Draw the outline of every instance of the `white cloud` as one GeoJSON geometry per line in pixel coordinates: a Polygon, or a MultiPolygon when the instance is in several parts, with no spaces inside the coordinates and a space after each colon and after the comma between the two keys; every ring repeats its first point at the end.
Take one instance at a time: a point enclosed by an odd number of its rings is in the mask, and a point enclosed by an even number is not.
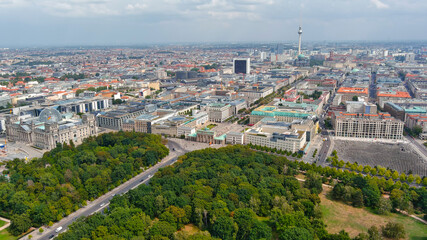
{"type": "Polygon", "coordinates": [[[135,4],[128,4],[126,7],[126,9],[132,11],[139,10],[143,10],[147,8],[148,6],[147,4],[143,4],[137,3],[135,4]]]}
{"type": "Polygon", "coordinates": [[[379,9],[386,9],[390,7],[389,5],[384,3],[379,0],[369,0],[379,9]]]}

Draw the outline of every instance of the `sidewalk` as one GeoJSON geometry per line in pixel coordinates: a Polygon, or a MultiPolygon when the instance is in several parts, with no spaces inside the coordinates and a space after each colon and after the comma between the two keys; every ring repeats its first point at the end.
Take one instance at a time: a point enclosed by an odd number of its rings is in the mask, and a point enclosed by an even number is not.
{"type": "Polygon", "coordinates": [[[321,136],[320,135],[316,135],[312,141],[307,152],[303,157],[302,160],[305,162],[309,163],[313,163],[316,158],[318,158],[320,151],[322,148],[323,144],[323,140],[321,136]],[[316,149],[317,149],[318,152],[317,152],[315,157],[313,157],[313,154],[316,149]]]}

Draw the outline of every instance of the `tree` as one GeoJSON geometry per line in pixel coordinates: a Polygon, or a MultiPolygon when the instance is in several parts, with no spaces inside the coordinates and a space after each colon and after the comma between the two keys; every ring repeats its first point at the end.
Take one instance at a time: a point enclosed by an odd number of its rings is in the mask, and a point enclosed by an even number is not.
{"type": "MultiPolygon", "coordinates": [[[[384,176],[387,170],[386,168],[379,166],[377,167],[378,171],[378,175],[380,176],[384,176]]],[[[388,178],[387,175],[386,177],[388,178]]]]}
{"type": "Polygon", "coordinates": [[[415,175],[415,180],[416,184],[421,184],[422,179],[421,178],[419,175],[415,175]]]}
{"type": "Polygon", "coordinates": [[[352,99],[352,101],[358,101],[358,96],[353,96],[352,99]]]}
{"type": "Polygon", "coordinates": [[[392,203],[389,199],[381,197],[379,201],[377,211],[379,214],[384,215],[389,214],[392,209],[392,203]]]}
{"type": "Polygon", "coordinates": [[[40,234],[41,233],[45,232],[44,231],[44,230],[41,226],[39,229],[40,234]]]}
{"type": "Polygon", "coordinates": [[[406,174],[405,173],[401,173],[399,178],[401,182],[402,181],[403,182],[407,180],[406,174]]]}
{"type": "Polygon", "coordinates": [[[268,239],[272,239],[272,230],[266,223],[256,220],[251,227],[249,235],[247,239],[249,240],[268,239]]]}
{"type": "Polygon", "coordinates": [[[332,191],[332,198],[336,200],[343,200],[346,193],[345,185],[343,183],[339,183],[335,185],[332,191]]]}
{"type": "Polygon", "coordinates": [[[413,127],[412,132],[415,137],[417,137],[421,134],[423,130],[421,126],[417,125],[413,127]]]}
{"type": "Polygon", "coordinates": [[[397,180],[399,177],[399,173],[396,171],[394,171],[392,175],[393,180],[397,180]]]}
{"type": "Polygon", "coordinates": [[[236,230],[235,225],[233,221],[230,217],[222,216],[215,221],[215,222],[212,227],[212,236],[220,238],[224,240],[232,240],[236,230]]]}
{"type": "Polygon", "coordinates": [[[374,207],[376,207],[381,197],[381,193],[378,188],[377,185],[372,185],[372,184],[362,188],[362,189],[364,201],[365,206],[374,207]]]}
{"type": "Polygon", "coordinates": [[[152,226],[149,231],[149,235],[153,238],[158,237],[156,236],[161,236],[170,238],[177,229],[169,223],[164,221],[159,221],[152,226]]]}
{"type": "Polygon", "coordinates": [[[405,209],[407,209],[408,205],[408,200],[405,195],[405,194],[402,190],[398,189],[393,189],[390,194],[390,199],[394,208],[405,209]]]}
{"type": "Polygon", "coordinates": [[[398,239],[405,238],[406,234],[403,224],[399,223],[391,222],[389,222],[385,225],[387,226],[382,226],[382,235],[387,238],[394,239],[398,239]]]}
{"type": "Polygon", "coordinates": [[[415,178],[414,178],[413,174],[409,174],[411,175],[408,175],[407,180],[408,183],[412,183],[413,182],[415,178]]]}
{"type": "Polygon", "coordinates": [[[321,175],[313,171],[308,171],[306,175],[306,180],[304,183],[304,187],[305,187],[311,190],[311,192],[315,194],[319,194],[321,193],[323,189],[322,184],[322,180],[321,175]]]}
{"type": "Polygon", "coordinates": [[[236,239],[242,239],[240,240],[247,239],[249,235],[249,234],[255,220],[255,218],[256,214],[250,209],[246,208],[242,208],[241,210],[240,208],[235,211],[234,219],[235,221],[238,225],[238,230],[236,239]]]}
{"type": "Polygon", "coordinates": [[[367,165],[363,168],[363,172],[366,173],[370,173],[371,169],[372,168],[368,165],[367,165]]]}
{"type": "Polygon", "coordinates": [[[374,225],[375,226],[371,226],[368,230],[369,240],[382,240],[381,234],[378,228],[374,225]]]}
{"type": "Polygon", "coordinates": [[[352,197],[352,205],[355,207],[363,207],[363,197],[362,190],[358,189],[356,189],[352,194],[351,199],[352,197]]]}
{"type": "Polygon", "coordinates": [[[279,239],[282,240],[313,240],[313,235],[307,229],[299,227],[291,227],[286,229],[279,235],[279,239]]]}
{"type": "Polygon", "coordinates": [[[384,175],[386,178],[390,178],[392,175],[391,171],[389,170],[387,170],[384,175]]]}
{"type": "Polygon", "coordinates": [[[16,236],[27,231],[31,226],[31,219],[25,214],[21,214],[23,215],[13,215],[11,219],[11,224],[9,228],[9,230],[12,234],[16,236]]]}
{"type": "Polygon", "coordinates": [[[354,238],[352,239],[354,240],[369,240],[369,235],[365,233],[360,233],[354,238]]]}

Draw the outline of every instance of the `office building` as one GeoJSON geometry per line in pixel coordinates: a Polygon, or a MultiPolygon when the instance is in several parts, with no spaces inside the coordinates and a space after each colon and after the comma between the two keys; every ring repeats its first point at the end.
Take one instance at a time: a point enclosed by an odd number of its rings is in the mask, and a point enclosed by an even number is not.
{"type": "Polygon", "coordinates": [[[394,118],[389,114],[382,113],[378,114],[358,114],[352,113],[334,112],[334,118],[335,136],[340,137],[364,138],[375,139],[394,139],[399,140],[403,138],[403,134],[404,124],[403,122],[394,118]]]}
{"type": "Polygon", "coordinates": [[[426,140],[427,138],[427,116],[425,115],[414,115],[408,114],[405,123],[406,127],[407,127],[410,129],[414,129],[415,126],[417,126],[421,127],[422,131],[419,136],[421,139],[426,140]]]}
{"type": "Polygon", "coordinates": [[[236,145],[234,144],[239,144],[243,145],[244,143],[244,135],[243,133],[235,132],[228,132],[226,135],[226,143],[229,144],[236,145]]]}
{"type": "Polygon", "coordinates": [[[342,87],[338,89],[337,93],[341,95],[341,102],[346,103],[344,102],[351,101],[352,101],[353,97],[369,97],[368,88],[349,87],[342,87]]]}
{"type": "Polygon", "coordinates": [[[400,91],[379,91],[377,94],[377,102],[380,107],[383,108],[385,102],[393,101],[397,101],[401,100],[410,99],[411,97],[409,93],[408,92],[400,91]]]}
{"type": "Polygon", "coordinates": [[[245,133],[245,144],[249,144],[268,147],[269,148],[275,148],[279,150],[284,150],[294,152],[302,151],[306,143],[306,133],[303,131],[289,131],[287,127],[281,128],[276,128],[272,131],[269,131],[269,129],[260,127],[255,129],[248,129],[245,133]]]}
{"type": "Polygon", "coordinates": [[[294,103],[290,102],[280,106],[261,106],[252,111],[250,117],[250,124],[255,124],[264,118],[268,117],[269,118],[273,118],[281,122],[287,122],[289,123],[295,121],[293,120],[307,119],[319,114],[319,110],[318,106],[313,104],[299,103],[294,103]]]}
{"type": "Polygon", "coordinates": [[[274,92],[274,88],[273,87],[265,86],[250,86],[252,87],[247,87],[243,89],[242,88],[239,92],[248,103],[252,103],[261,98],[265,97],[274,92]]]}
{"type": "Polygon", "coordinates": [[[209,121],[213,122],[217,122],[220,123],[225,121],[230,115],[230,111],[231,105],[227,104],[218,103],[214,103],[209,105],[208,109],[209,121]]]}
{"type": "Polygon", "coordinates": [[[346,104],[346,108],[348,113],[355,113],[372,114],[376,114],[377,112],[377,105],[363,101],[347,101],[346,104]]]}
{"type": "Polygon", "coordinates": [[[119,109],[106,112],[99,113],[96,117],[98,126],[104,128],[115,130],[122,130],[122,127],[124,120],[134,118],[146,112],[144,107],[124,107],[119,109]]]}
{"type": "Polygon", "coordinates": [[[235,58],[237,59],[233,59],[233,73],[238,74],[250,74],[250,58],[235,58]]]}

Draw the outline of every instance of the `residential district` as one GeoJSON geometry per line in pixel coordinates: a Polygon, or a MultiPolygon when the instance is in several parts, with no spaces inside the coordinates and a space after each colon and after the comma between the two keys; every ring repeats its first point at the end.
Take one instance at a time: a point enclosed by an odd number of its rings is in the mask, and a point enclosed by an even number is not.
{"type": "Polygon", "coordinates": [[[155,46],[136,48],[0,49],[0,129],[2,133],[0,159],[5,162],[18,158],[29,161],[62,144],[81,144],[85,138],[103,133],[118,131],[158,134],[195,149],[241,144],[262,151],[271,151],[310,163],[328,166],[332,164],[330,156],[335,154],[347,162],[375,166],[379,165],[405,173],[423,177],[427,175],[427,152],[423,142],[427,137],[427,47],[416,43],[410,44],[389,43],[343,44],[310,44],[297,48],[291,44],[244,44],[155,46]]]}

